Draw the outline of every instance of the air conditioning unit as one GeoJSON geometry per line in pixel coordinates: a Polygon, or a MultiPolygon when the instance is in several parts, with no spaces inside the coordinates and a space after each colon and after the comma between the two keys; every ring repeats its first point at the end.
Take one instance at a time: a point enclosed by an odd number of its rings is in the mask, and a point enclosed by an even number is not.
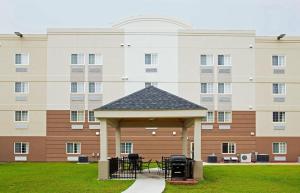
{"type": "Polygon", "coordinates": [[[247,154],[241,154],[240,157],[240,162],[246,163],[250,163],[251,161],[251,153],[247,154]]]}

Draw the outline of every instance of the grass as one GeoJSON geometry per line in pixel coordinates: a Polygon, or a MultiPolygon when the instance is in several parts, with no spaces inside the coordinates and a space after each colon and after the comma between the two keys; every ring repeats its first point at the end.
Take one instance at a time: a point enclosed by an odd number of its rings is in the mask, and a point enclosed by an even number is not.
{"type": "MultiPolygon", "coordinates": [[[[70,192],[75,193],[95,192],[106,193],[117,193],[121,192],[131,185],[134,181],[126,180],[117,180],[97,181],[97,164],[80,165],[73,163],[9,163],[7,164],[0,164],[0,192],[10,193],[11,192],[42,193],[66,193],[70,192]]],[[[167,184],[166,188],[164,193],[236,193],[300,193],[300,165],[258,165],[252,166],[236,165],[234,166],[205,166],[204,171],[205,179],[198,184],[193,186],[181,185],[173,185],[167,184]]],[[[151,167],[155,167],[154,163],[151,167]]]]}
{"type": "Polygon", "coordinates": [[[166,188],[164,193],[227,193],[294,193],[300,193],[300,165],[267,165],[245,166],[237,165],[235,166],[204,166],[204,172],[205,180],[201,181],[201,182],[194,186],[180,185],[173,185],[167,184],[166,188]]]}
{"type": "Polygon", "coordinates": [[[134,182],[131,180],[118,180],[97,181],[97,164],[89,164],[81,165],[73,163],[9,163],[7,164],[0,164],[0,192],[8,193],[13,192],[40,193],[83,193],[88,192],[111,193],[119,193],[128,187],[134,182]]]}

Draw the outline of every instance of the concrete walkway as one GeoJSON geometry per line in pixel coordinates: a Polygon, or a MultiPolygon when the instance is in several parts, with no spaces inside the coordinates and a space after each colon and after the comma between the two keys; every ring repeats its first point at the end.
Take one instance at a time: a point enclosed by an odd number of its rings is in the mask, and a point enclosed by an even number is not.
{"type": "Polygon", "coordinates": [[[138,174],[136,181],[126,190],[121,193],[161,193],[164,191],[165,187],[165,179],[157,174],[157,170],[158,169],[154,168],[150,170],[150,173],[148,173],[148,170],[143,171],[143,173],[142,174],[138,174]]]}

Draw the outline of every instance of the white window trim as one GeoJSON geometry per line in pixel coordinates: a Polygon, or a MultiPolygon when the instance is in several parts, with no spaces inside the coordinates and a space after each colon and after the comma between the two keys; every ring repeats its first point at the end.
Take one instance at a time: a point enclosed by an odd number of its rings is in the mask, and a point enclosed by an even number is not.
{"type": "Polygon", "coordinates": [[[29,82],[25,81],[15,81],[14,84],[14,93],[17,94],[28,94],[29,92],[29,82]],[[26,83],[27,83],[27,91],[25,92],[15,92],[16,88],[16,84],[17,82],[26,83]]]}
{"type": "Polygon", "coordinates": [[[286,55],[280,54],[273,54],[271,57],[271,65],[273,69],[278,69],[287,67],[286,66],[286,55]],[[274,66],[273,63],[273,56],[278,56],[276,57],[283,56],[284,58],[284,64],[280,66],[274,66]]]}
{"type": "MultiPolygon", "coordinates": [[[[212,82],[201,82],[200,85],[200,94],[206,95],[213,94],[214,94],[215,88],[215,84],[212,82]],[[201,84],[203,84],[203,83],[208,85],[209,84],[213,85],[212,86],[212,92],[208,92],[206,93],[202,92],[202,89],[201,84]]],[[[209,91],[208,86],[207,87],[207,91],[209,91]]]]}
{"type": "Polygon", "coordinates": [[[275,82],[273,83],[272,84],[272,94],[275,96],[285,96],[287,92],[286,88],[287,90],[287,86],[286,83],[275,82]],[[284,89],[285,93],[281,94],[277,93],[279,94],[273,93],[273,84],[284,84],[284,89]]]}
{"type": "Polygon", "coordinates": [[[232,93],[232,83],[230,82],[221,82],[217,83],[217,93],[221,95],[231,95],[232,93]],[[219,93],[219,84],[224,84],[224,93],[219,93]],[[226,84],[229,84],[230,86],[230,92],[226,92],[225,87],[226,84]]]}
{"type": "Polygon", "coordinates": [[[87,56],[88,59],[87,64],[90,66],[102,66],[103,64],[103,55],[99,53],[88,53],[88,58],[87,56]],[[95,63],[96,64],[90,64],[89,61],[89,55],[91,54],[95,54],[95,56],[98,55],[100,56],[100,63],[99,64],[95,63]]]}
{"type": "Polygon", "coordinates": [[[232,142],[222,142],[221,145],[221,151],[223,155],[228,155],[228,154],[232,155],[236,154],[237,150],[237,146],[236,143],[232,142]],[[234,153],[223,153],[223,144],[225,143],[229,143],[227,144],[231,143],[234,144],[234,151],[235,149],[234,153]]]}
{"type": "Polygon", "coordinates": [[[71,53],[70,56],[70,60],[69,64],[72,66],[84,66],[85,64],[85,54],[83,53],[71,53]],[[76,55],[81,54],[83,55],[83,64],[72,64],[72,54],[78,54],[76,55]]]}
{"type": "Polygon", "coordinates": [[[81,153],[81,146],[82,148],[81,142],[67,142],[65,143],[66,151],[65,150],[66,154],[71,155],[80,155],[81,153]],[[76,143],[80,144],[79,153],[68,153],[67,149],[67,145],[68,143],[72,143],[73,145],[73,151],[74,149],[74,144],[76,143]]]}
{"type": "Polygon", "coordinates": [[[272,114],[272,122],[274,125],[279,124],[285,124],[287,121],[287,115],[286,111],[273,111],[272,114]],[[285,115],[284,120],[286,121],[282,122],[274,122],[273,117],[273,113],[275,112],[279,112],[277,113],[284,112],[285,115]]]}
{"type": "Polygon", "coordinates": [[[145,52],[144,55],[144,65],[146,68],[150,68],[157,67],[159,63],[159,56],[157,52],[151,52],[153,53],[149,52],[145,52]],[[152,64],[146,64],[145,61],[145,56],[146,54],[150,54],[151,56],[151,63],[152,61],[152,55],[155,54],[157,55],[157,63],[156,64],[150,63],[152,64]]]}
{"type": "MultiPolygon", "coordinates": [[[[89,118],[89,112],[93,112],[93,111],[88,111],[88,115],[87,119],[88,117],[88,122],[91,123],[99,123],[99,120],[98,122],[95,116],[95,121],[90,121],[89,118]]],[[[94,112],[95,113],[95,110],[94,112]]],[[[95,115],[96,114],[94,114],[94,115],[95,115]]]]}
{"type": "Polygon", "coordinates": [[[70,93],[73,94],[84,94],[85,92],[85,82],[81,81],[71,81],[70,84],[70,93]],[[78,83],[83,83],[83,91],[81,92],[72,92],[72,83],[75,82],[77,83],[77,91],[78,89],[78,83]]]}
{"type": "Polygon", "coordinates": [[[84,123],[85,121],[85,110],[70,110],[70,122],[73,123],[84,123]],[[78,118],[78,113],[79,111],[83,111],[83,121],[77,121],[79,120],[75,121],[72,121],[72,111],[77,111],[77,120],[78,118]]]}
{"type": "Polygon", "coordinates": [[[215,59],[213,54],[200,54],[200,66],[204,67],[207,66],[209,67],[214,66],[215,60],[214,62],[215,59]],[[212,56],[212,64],[210,65],[205,65],[201,64],[201,55],[204,55],[209,56],[207,55],[212,56]]]}
{"type": "MultiPolygon", "coordinates": [[[[205,123],[214,123],[215,121],[215,112],[213,111],[209,111],[206,113],[211,112],[213,113],[213,120],[211,121],[207,121],[207,118],[206,121],[202,122],[205,123]]],[[[207,117],[207,114],[206,115],[207,117]]]]}
{"type": "MultiPolygon", "coordinates": [[[[127,141],[126,142],[121,142],[120,146],[121,145],[123,143],[131,143],[132,144],[131,147],[131,152],[132,154],[133,152],[133,142],[127,141]]],[[[123,155],[127,155],[131,153],[124,153],[123,153],[121,152],[122,156],[123,155]]],[[[120,147],[120,152],[121,150],[121,148],[122,147],[120,147]]]]}
{"type": "Polygon", "coordinates": [[[217,66],[220,67],[231,67],[232,65],[232,59],[231,54],[217,54],[217,66]],[[220,55],[224,55],[224,58],[225,58],[225,56],[229,56],[229,60],[230,58],[229,62],[230,64],[229,65],[225,65],[225,59],[224,59],[224,65],[219,65],[218,62],[218,56],[220,55]]]}
{"type": "MultiPolygon", "coordinates": [[[[16,60],[14,63],[15,63],[15,66],[28,66],[30,63],[30,54],[29,53],[25,53],[21,52],[23,53],[15,53],[14,57],[16,57],[16,54],[21,54],[22,55],[23,54],[28,56],[28,63],[26,64],[16,64],[16,60]]],[[[14,59],[15,61],[15,58],[14,59]]]]}
{"type": "Polygon", "coordinates": [[[17,155],[28,155],[29,153],[29,142],[14,142],[14,154],[17,155]],[[26,144],[26,153],[16,153],[15,144],[17,143],[26,144]]]}
{"type": "Polygon", "coordinates": [[[225,123],[232,123],[232,113],[231,111],[218,111],[217,114],[217,122],[222,124],[225,123]],[[224,122],[220,122],[219,119],[219,114],[220,112],[224,112],[224,122]],[[231,119],[228,121],[225,120],[225,116],[226,112],[227,112],[231,114],[231,118],[230,116],[231,119]]]}
{"type": "Polygon", "coordinates": [[[13,110],[14,116],[13,115],[14,119],[14,123],[28,123],[30,119],[29,115],[29,111],[27,110],[15,110],[14,112],[13,110]],[[27,121],[16,121],[16,111],[27,111],[27,121]]]}
{"type": "MultiPolygon", "coordinates": [[[[87,84],[87,88],[86,89],[88,92],[88,94],[102,94],[103,93],[102,86],[103,85],[102,82],[98,81],[89,81],[87,84]],[[100,91],[97,92],[95,88],[95,92],[90,92],[89,88],[89,84],[90,82],[99,83],[100,83],[100,91]]],[[[72,93],[75,94],[77,93],[72,93]]]]}
{"type": "MultiPolygon", "coordinates": [[[[287,154],[287,142],[272,142],[272,154],[277,155],[286,155],[287,154]],[[285,147],[285,153],[274,153],[273,143],[274,144],[275,143],[280,143],[278,144],[283,143],[285,143],[286,144],[285,147]]],[[[279,147],[279,149],[280,149],[280,148],[279,147]]]]}

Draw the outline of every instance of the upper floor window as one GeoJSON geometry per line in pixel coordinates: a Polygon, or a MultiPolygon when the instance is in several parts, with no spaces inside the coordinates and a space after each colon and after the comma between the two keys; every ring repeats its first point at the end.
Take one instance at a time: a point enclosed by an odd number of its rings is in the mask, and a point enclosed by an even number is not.
{"type": "Polygon", "coordinates": [[[17,53],[19,54],[15,54],[15,64],[18,65],[28,65],[29,63],[29,54],[21,53],[17,53]]]}
{"type": "Polygon", "coordinates": [[[286,94],[286,87],[285,83],[273,83],[273,94],[284,95],[286,94]]]}
{"type": "Polygon", "coordinates": [[[28,154],[29,152],[29,143],[27,142],[15,142],[14,145],[14,154],[28,154]]]}
{"type": "Polygon", "coordinates": [[[229,55],[218,55],[218,65],[221,66],[231,66],[231,56],[229,55]]]}
{"type": "Polygon", "coordinates": [[[210,111],[208,111],[204,120],[204,122],[211,123],[215,122],[214,121],[214,112],[210,111]]]}
{"type": "Polygon", "coordinates": [[[231,92],[231,83],[218,83],[218,93],[223,94],[231,94],[232,90],[231,92]]]}
{"type": "Polygon", "coordinates": [[[88,121],[91,122],[95,122],[96,120],[94,113],[94,111],[89,111],[88,114],[88,121]]]}
{"type": "Polygon", "coordinates": [[[236,152],[236,144],[231,142],[226,142],[228,143],[222,143],[222,153],[225,154],[235,154],[236,152]]]}
{"type": "Polygon", "coordinates": [[[145,56],[145,65],[154,65],[158,64],[158,54],[156,53],[146,53],[145,56]]]}
{"type": "Polygon", "coordinates": [[[154,86],[157,87],[158,83],[156,82],[145,82],[145,88],[150,86],[154,86]]]}
{"type": "Polygon", "coordinates": [[[28,89],[29,91],[28,86],[28,82],[15,82],[15,93],[28,93],[28,89]]]}
{"type": "Polygon", "coordinates": [[[28,122],[28,111],[15,111],[15,122],[28,122]]]}
{"type": "Polygon", "coordinates": [[[71,82],[71,93],[84,93],[84,82],[71,82]]]}
{"type": "Polygon", "coordinates": [[[101,54],[89,54],[89,64],[94,65],[98,65],[102,64],[102,58],[101,54]]]}
{"type": "Polygon", "coordinates": [[[276,142],[272,143],[272,148],[273,154],[286,154],[287,152],[287,143],[285,142],[276,142]]]}
{"type": "Polygon", "coordinates": [[[285,56],[279,55],[273,55],[272,58],[272,66],[275,67],[280,67],[285,66],[285,56]]]}
{"type": "Polygon", "coordinates": [[[80,154],[81,152],[81,143],[77,142],[70,142],[66,143],[66,153],[69,154],[80,154]]]}
{"type": "Polygon", "coordinates": [[[206,94],[212,94],[213,92],[213,83],[201,83],[201,93],[206,94]]]}
{"type": "Polygon", "coordinates": [[[83,65],[84,63],[84,54],[71,54],[71,64],[74,65],[83,65]]]}
{"type": "Polygon", "coordinates": [[[273,112],[273,122],[276,123],[284,123],[285,121],[285,112],[273,112]]]}
{"type": "Polygon", "coordinates": [[[230,123],[232,120],[232,113],[230,112],[218,112],[218,122],[221,123],[230,123]]]}
{"type": "Polygon", "coordinates": [[[204,66],[212,66],[213,64],[213,55],[201,55],[200,58],[200,64],[204,66]]]}
{"type": "Polygon", "coordinates": [[[89,93],[101,93],[101,83],[99,82],[89,82],[89,89],[88,87],[89,93]]]}
{"type": "Polygon", "coordinates": [[[84,122],[84,111],[82,110],[80,111],[71,111],[71,122],[84,122]]]}
{"type": "Polygon", "coordinates": [[[125,143],[121,143],[121,153],[124,154],[128,154],[133,153],[133,143],[129,142],[123,142],[125,143]]]}

